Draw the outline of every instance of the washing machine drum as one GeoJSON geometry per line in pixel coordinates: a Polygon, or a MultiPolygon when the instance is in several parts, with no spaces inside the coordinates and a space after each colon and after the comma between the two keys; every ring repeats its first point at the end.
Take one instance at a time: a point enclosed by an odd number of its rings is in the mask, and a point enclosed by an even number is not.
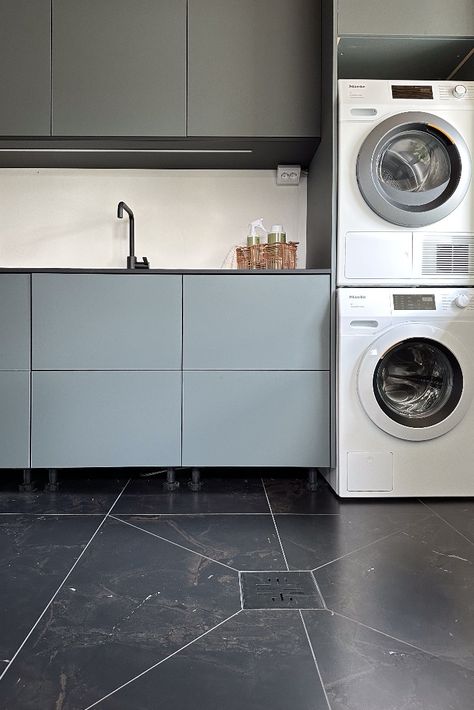
{"type": "Polygon", "coordinates": [[[463,419],[471,402],[472,396],[470,380],[464,374],[467,363],[467,355],[458,343],[453,343],[444,331],[439,331],[439,337],[433,337],[438,329],[417,324],[406,324],[404,338],[394,337],[395,333],[385,333],[364,356],[359,372],[358,383],[359,396],[366,412],[375,423],[386,432],[403,439],[415,441],[431,439],[447,433],[463,419]],[[406,328],[412,332],[407,334],[406,328]]]}
{"type": "Polygon", "coordinates": [[[414,228],[432,224],[447,216],[461,203],[469,187],[471,176],[471,158],[466,144],[459,132],[450,124],[437,116],[422,112],[407,112],[385,119],[373,129],[362,145],[357,161],[357,178],[360,192],[373,211],[392,224],[414,228]]]}

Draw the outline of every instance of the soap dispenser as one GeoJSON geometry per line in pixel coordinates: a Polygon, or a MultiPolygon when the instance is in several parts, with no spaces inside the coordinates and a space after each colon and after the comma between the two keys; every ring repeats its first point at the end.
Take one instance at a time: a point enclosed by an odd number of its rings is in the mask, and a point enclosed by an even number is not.
{"type": "Polygon", "coordinates": [[[286,234],[283,229],[283,225],[272,225],[270,232],[268,234],[268,244],[286,243],[286,234]]]}
{"type": "Polygon", "coordinates": [[[255,220],[249,224],[249,232],[247,238],[247,246],[260,245],[260,236],[258,232],[259,229],[266,234],[268,230],[265,227],[263,223],[263,217],[255,220]]]}

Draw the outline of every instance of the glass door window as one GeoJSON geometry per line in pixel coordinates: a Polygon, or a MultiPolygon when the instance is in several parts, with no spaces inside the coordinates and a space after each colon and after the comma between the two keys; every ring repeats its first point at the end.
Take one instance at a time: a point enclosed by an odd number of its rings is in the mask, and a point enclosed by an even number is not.
{"type": "Polygon", "coordinates": [[[423,338],[412,338],[397,344],[390,348],[380,360],[374,372],[373,383],[375,396],[382,410],[394,421],[405,426],[418,428],[432,426],[441,422],[451,414],[458,404],[463,391],[463,379],[460,365],[452,353],[440,343],[423,338]]]}
{"type": "Polygon", "coordinates": [[[454,210],[462,200],[469,186],[471,171],[469,151],[463,139],[453,126],[434,116],[413,112],[395,116],[381,122],[369,135],[362,146],[357,161],[357,179],[362,196],[374,212],[391,223],[408,227],[424,226],[440,220],[454,210]]]}

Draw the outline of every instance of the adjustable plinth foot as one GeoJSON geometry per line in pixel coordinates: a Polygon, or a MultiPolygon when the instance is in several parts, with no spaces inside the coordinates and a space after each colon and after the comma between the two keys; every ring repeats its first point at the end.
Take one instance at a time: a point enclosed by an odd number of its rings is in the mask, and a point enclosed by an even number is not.
{"type": "Polygon", "coordinates": [[[57,492],[59,488],[58,473],[58,469],[48,469],[48,482],[45,487],[46,492],[57,492]]]}
{"type": "Polygon", "coordinates": [[[176,474],[174,468],[168,468],[167,471],[166,480],[163,484],[164,490],[168,492],[176,491],[179,487],[179,481],[176,480],[176,474]]]}
{"type": "Polygon", "coordinates": [[[196,492],[200,491],[203,485],[201,478],[200,468],[193,468],[191,472],[191,479],[188,483],[188,487],[189,487],[191,491],[196,492]]]}
{"type": "Polygon", "coordinates": [[[35,490],[34,484],[31,478],[31,469],[23,469],[22,476],[22,482],[19,486],[19,491],[24,492],[31,492],[35,490]]]}
{"type": "Polygon", "coordinates": [[[314,492],[318,491],[318,474],[316,468],[309,468],[308,471],[308,475],[307,482],[306,486],[309,491],[314,492]]]}

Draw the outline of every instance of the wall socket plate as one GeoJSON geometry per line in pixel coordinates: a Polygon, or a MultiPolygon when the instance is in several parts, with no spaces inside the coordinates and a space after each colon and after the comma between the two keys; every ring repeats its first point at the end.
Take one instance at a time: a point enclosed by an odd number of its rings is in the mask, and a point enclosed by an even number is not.
{"type": "Polygon", "coordinates": [[[298,185],[300,181],[301,171],[301,165],[277,165],[277,185],[298,185]]]}

